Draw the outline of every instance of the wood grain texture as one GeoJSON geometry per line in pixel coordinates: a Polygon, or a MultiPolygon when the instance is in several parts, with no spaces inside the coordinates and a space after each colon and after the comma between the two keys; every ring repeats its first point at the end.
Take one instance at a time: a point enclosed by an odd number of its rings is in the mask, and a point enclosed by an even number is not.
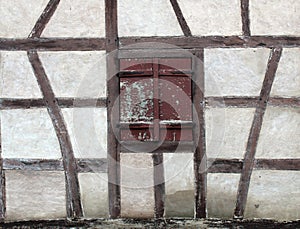
{"type": "Polygon", "coordinates": [[[0,223],[4,222],[6,209],[6,204],[5,181],[5,176],[3,167],[2,150],[2,139],[1,116],[0,117],[0,223]]]}
{"type": "Polygon", "coordinates": [[[193,136],[195,145],[194,156],[194,163],[195,185],[195,218],[207,218],[207,162],[206,152],[205,129],[205,120],[204,109],[205,105],[204,96],[204,62],[204,49],[194,52],[195,56],[193,66],[194,71],[193,80],[193,107],[194,105],[193,114],[193,121],[195,126],[193,136]]]}
{"type": "Polygon", "coordinates": [[[163,158],[163,154],[161,153],[157,153],[159,154],[154,154],[152,155],[153,161],[153,165],[154,173],[153,171],[154,187],[155,209],[155,218],[161,218],[164,216],[165,198],[165,184],[164,171],[163,158]]]}
{"type": "Polygon", "coordinates": [[[74,155],[73,149],[63,116],[53,91],[49,80],[46,74],[42,64],[36,51],[30,51],[27,53],[39,86],[43,95],[44,101],[47,107],[48,112],[53,124],[60,146],[65,174],[66,186],[67,194],[66,198],[67,202],[67,213],[68,217],[73,218],[78,218],[83,216],[82,208],[81,204],[79,188],[77,169],[77,164],[74,155]]]}
{"type": "Polygon", "coordinates": [[[263,119],[267,105],[272,86],[278,66],[282,52],[282,48],[274,48],[271,52],[270,57],[268,61],[267,69],[261,91],[259,99],[260,101],[257,107],[255,112],[254,117],[250,131],[245,154],[241,177],[240,178],[238,189],[236,205],[234,213],[234,218],[243,218],[247,200],[248,192],[252,171],[254,167],[255,155],[259,137],[263,121],[263,119]]]}
{"type": "Polygon", "coordinates": [[[176,16],[179,24],[182,30],[184,35],[187,36],[192,36],[191,30],[190,29],[184,17],[177,0],[170,0],[172,6],[176,16]]]}
{"type": "Polygon", "coordinates": [[[241,0],[241,11],[242,23],[242,27],[243,35],[245,36],[249,36],[251,35],[250,28],[250,20],[249,16],[250,18],[249,11],[249,0],[241,0]]]}
{"type": "Polygon", "coordinates": [[[35,38],[40,37],[46,26],[55,12],[59,4],[60,0],[50,0],[36,23],[33,28],[31,32],[28,37],[31,38],[35,38]]]}
{"type": "Polygon", "coordinates": [[[117,10],[117,0],[105,0],[105,10],[106,32],[106,42],[107,62],[107,107],[108,130],[107,134],[108,144],[108,181],[109,203],[109,214],[111,218],[119,218],[121,210],[120,200],[121,196],[120,189],[120,157],[119,144],[116,136],[114,132],[114,128],[115,122],[119,122],[119,112],[113,112],[113,107],[116,100],[119,94],[119,83],[118,78],[115,74],[119,71],[119,62],[117,58],[118,40],[118,33],[117,10]]]}

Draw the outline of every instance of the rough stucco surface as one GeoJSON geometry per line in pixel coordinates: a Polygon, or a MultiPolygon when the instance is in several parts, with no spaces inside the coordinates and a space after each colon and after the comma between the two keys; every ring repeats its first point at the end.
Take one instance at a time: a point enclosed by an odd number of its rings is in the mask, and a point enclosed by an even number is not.
{"type": "Polygon", "coordinates": [[[250,27],[252,35],[292,35],[299,36],[300,30],[300,23],[299,25],[300,17],[300,1],[296,0],[251,0],[249,8],[250,12],[250,27]]]}
{"type": "Polygon", "coordinates": [[[49,0],[24,0],[12,1],[0,0],[0,13],[1,17],[0,24],[0,37],[15,38],[23,38],[27,37],[30,33],[36,22],[46,6],[49,0]]]}
{"type": "Polygon", "coordinates": [[[300,192],[299,188],[300,184],[300,171],[254,171],[252,174],[252,178],[250,184],[249,192],[245,214],[245,218],[268,218],[280,220],[294,220],[300,218],[299,206],[300,198],[300,192]]]}
{"type": "Polygon", "coordinates": [[[249,134],[253,119],[254,118],[255,108],[210,108],[206,110],[205,114],[206,136],[206,148],[208,157],[213,158],[236,158],[243,159],[249,134]]]}
{"type": "Polygon", "coordinates": [[[40,52],[39,54],[42,62],[55,94],[58,97],[87,97],[91,98],[102,97],[106,97],[106,62],[105,51],[100,51],[82,52],[75,51],[71,52],[40,52]]]}
{"type": "Polygon", "coordinates": [[[180,6],[184,16],[190,28],[193,35],[242,35],[242,29],[240,7],[240,0],[208,0],[178,0],[180,6]]]}
{"type": "Polygon", "coordinates": [[[142,1],[138,0],[118,0],[118,20],[119,36],[166,36],[183,35],[182,31],[179,25],[171,4],[169,1],[161,0],[146,0],[142,1]]]}
{"type": "Polygon", "coordinates": [[[31,66],[28,59],[26,52],[20,51],[9,52],[7,51],[1,51],[0,54],[0,96],[3,98],[41,98],[42,96],[39,88],[34,74],[31,66]]]}
{"type": "Polygon", "coordinates": [[[240,174],[208,174],[207,179],[207,205],[208,217],[213,218],[232,218],[233,216],[235,205],[238,185],[240,177],[240,174]]]}
{"type": "Polygon", "coordinates": [[[258,144],[256,156],[258,158],[300,158],[300,141],[299,143],[300,135],[300,108],[285,108],[271,107],[269,106],[266,111],[258,144]]]}
{"type": "Polygon", "coordinates": [[[54,159],[61,158],[60,147],[50,118],[46,108],[42,108],[40,109],[31,109],[23,110],[19,109],[13,110],[2,110],[1,113],[2,156],[5,158],[37,158],[54,159]]]}
{"type": "Polygon", "coordinates": [[[287,49],[283,49],[282,57],[281,58],[273,85],[271,93],[271,96],[284,96],[282,97],[300,96],[300,66],[299,62],[300,58],[300,49],[298,48],[289,48],[287,49]]]}
{"type": "Polygon", "coordinates": [[[146,218],[154,218],[154,199],[153,176],[153,162],[151,154],[143,153],[121,153],[121,217],[146,218]]]}
{"type": "Polygon", "coordinates": [[[79,180],[81,196],[82,206],[83,204],[84,217],[89,218],[95,218],[108,217],[108,194],[107,173],[80,173],[78,176],[79,180]]]}
{"type": "Polygon", "coordinates": [[[164,156],[165,185],[166,194],[165,197],[165,217],[194,217],[194,182],[193,157],[193,153],[165,153],[164,156]]]}
{"type": "Polygon", "coordinates": [[[75,157],[80,158],[107,158],[107,126],[106,109],[102,108],[66,108],[62,110],[67,126],[67,127],[71,140],[75,156],[75,157]]]}
{"type": "Polygon", "coordinates": [[[260,92],[264,78],[270,50],[261,48],[254,49],[243,49],[239,48],[231,49],[205,49],[204,58],[205,82],[205,96],[258,96],[260,92]]]}
{"type": "Polygon", "coordinates": [[[6,186],[7,220],[28,220],[51,219],[65,218],[66,216],[65,181],[64,172],[42,171],[44,172],[36,171],[5,171],[6,181],[6,186]]]}
{"type": "Polygon", "coordinates": [[[44,37],[105,37],[105,19],[104,0],[90,0],[86,1],[76,0],[65,0],[60,2],[58,8],[49,22],[42,35],[44,37]]]}

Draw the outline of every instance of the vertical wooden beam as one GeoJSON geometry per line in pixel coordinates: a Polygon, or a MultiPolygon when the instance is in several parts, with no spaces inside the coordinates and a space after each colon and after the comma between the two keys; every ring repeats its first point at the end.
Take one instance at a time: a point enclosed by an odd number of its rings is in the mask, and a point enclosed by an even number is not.
{"type": "Polygon", "coordinates": [[[62,113],[54,94],[49,80],[46,74],[42,64],[36,51],[28,51],[28,57],[33,69],[35,75],[42,93],[44,101],[47,107],[48,112],[55,130],[60,145],[62,156],[65,175],[67,195],[66,197],[67,201],[67,216],[70,218],[79,218],[83,216],[79,188],[78,176],[77,171],[77,164],[72,147],[70,139],[62,113]]]}
{"type": "Polygon", "coordinates": [[[242,23],[242,27],[243,35],[246,36],[251,36],[250,27],[250,20],[249,16],[250,18],[249,11],[249,0],[241,0],[241,11],[242,23]]]}
{"type": "Polygon", "coordinates": [[[41,15],[36,23],[28,37],[31,38],[35,38],[40,37],[47,24],[48,23],[55,12],[57,8],[60,1],[61,0],[50,0],[46,7],[43,11],[41,15]]]}
{"type": "Polygon", "coordinates": [[[154,176],[154,183],[155,211],[155,218],[161,218],[164,216],[165,196],[165,183],[164,172],[163,157],[163,153],[152,154],[153,159],[154,171],[153,178],[154,176]]]}
{"type": "Polygon", "coordinates": [[[261,91],[260,96],[259,103],[256,109],[250,132],[247,144],[242,171],[240,179],[239,184],[237,195],[236,205],[234,213],[234,218],[243,218],[246,205],[251,176],[254,165],[255,157],[256,150],[263,121],[263,119],[269,98],[272,86],[278,66],[282,52],[282,48],[273,48],[271,52],[270,57],[268,61],[267,69],[261,91]]]}
{"type": "Polygon", "coordinates": [[[194,58],[193,65],[194,72],[193,79],[193,102],[194,110],[193,108],[194,130],[194,141],[195,145],[194,160],[195,186],[195,218],[206,218],[207,214],[206,212],[207,190],[207,160],[206,153],[205,130],[205,123],[204,110],[205,106],[204,91],[204,68],[203,64],[204,58],[204,49],[193,52],[195,56],[194,58]]]}
{"type": "Polygon", "coordinates": [[[5,200],[5,176],[3,168],[2,148],[2,138],[1,125],[2,127],[1,119],[1,115],[0,117],[0,223],[4,222],[5,216],[6,205],[5,200]]]}
{"type": "Polygon", "coordinates": [[[119,144],[114,132],[114,126],[119,119],[119,114],[113,113],[113,108],[114,104],[118,97],[119,93],[119,81],[116,75],[118,71],[119,67],[119,63],[117,55],[118,43],[118,33],[117,10],[117,0],[105,0],[105,12],[106,34],[106,42],[107,62],[107,104],[108,140],[107,139],[108,144],[107,148],[108,152],[108,180],[109,202],[109,213],[111,218],[116,218],[120,216],[121,209],[120,204],[121,193],[120,192],[120,159],[119,144]]]}
{"type": "Polygon", "coordinates": [[[183,32],[185,36],[192,36],[191,30],[190,29],[184,17],[177,0],[170,0],[171,3],[174,11],[176,15],[178,21],[183,32]]]}

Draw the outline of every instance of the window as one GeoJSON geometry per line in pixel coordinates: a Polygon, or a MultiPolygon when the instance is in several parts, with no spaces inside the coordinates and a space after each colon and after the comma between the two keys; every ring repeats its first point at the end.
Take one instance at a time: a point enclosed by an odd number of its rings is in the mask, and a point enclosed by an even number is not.
{"type": "Polygon", "coordinates": [[[139,141],[193,141],[192,128],[192,82],[191,78],[192,74],[192,62],[191,58],[149,58],[147,59],[120,59],[120,66],[120,136],[122,141],[138,140],[139,141]]]}

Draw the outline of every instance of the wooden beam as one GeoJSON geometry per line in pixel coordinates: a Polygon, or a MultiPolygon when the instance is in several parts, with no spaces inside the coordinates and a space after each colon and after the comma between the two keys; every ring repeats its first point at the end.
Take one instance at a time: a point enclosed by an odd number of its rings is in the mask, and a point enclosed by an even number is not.
{"type": "Polygon", "coordinates": [[[161,153],[157,153],[159,154],[154,154],[152,155],[153,161],[154,170],[153,174],[154,186],[155,209],[155,218],[163,218],[164,214],[165,202],[165,184],[164,171],[163,158],[163,154],[161,153]]]}
{"type": "Polygon", "coordinates": [[[20,39],[0,38],[0,51],[27,51],[31,50],[46,51],[96,51],[105,50],[105,38],[32,38],[20,39]]]}
{"type": "Polygon", "coordinates": [[[262,125],[264,116],[268,101],[272,86],[278,66],[282,52],[282,48],[274,48],[271,52],[262,88],[260,95],[260,101],[256,109],[248,140],[247,145],[243,166],[238,188],[237,198],[236,205],[234,213],[234,218],[243,218],[244,212],[246,205],[249,187],[252,171],[254,167],[255,154],[262,125]]]}
{"type": "Polygon", "coordinates": [[[177,0],[170,0],[171,3],[176,16],[179,24],[182,30],[184,35],[187,36],[192,36],[191,30],[190,29],[184,17],[177,0]]]}
{"type": "Polygon", "coordinates": [[[66,201],[67,199],[67,215],[71,218],[75,218],[82,217],[83,215],[80,197],[78,178],[77,169],[77,164],[75,159],[73,150],[72,146],[66,125],[61,111],[56,99],[49,80],[46,74],[41,61],[40,60],[37,51],[29,51],[27,54],[42,93],[44,101],[47,107],[48,112],[53,124],[59,142],[62,155],[65,174],[67,194],[66,201]]]}
{"type": "Polygon", "coordinates": [[[106,158],[101,159],[97,158],[92,159],[90,158],[88,159],[77,159],[78,168],[78,172],[81,173],[106,173],[108,168],[107,167],[108,162],[106,158]]]}
{"type": "Polygon", "coordinates": [[[119,218],[121,210],[120,201],[121,196],[120,189],[120,159],[119,144],[116,136],[114,132],[114,122],[118,122],[119,118],[119,114],[113,111],[114,104],[118,97],[119,93],[119,83],[118,78],[116,75],[119,68],[119,64],[117,52],[118,46],[118,34],[117,11],[117,0],[105,0],[105,10],[106,32],[106,49],[107,55],[107,96],[108,94],[107,102],[107,112],[108,130],[107,134],[108,142],[108,181],[109,203],[109,213],[111,218],[119,218]]]}
{"type": "Polygon", "coordinates": [[[195,145],[194,156],[194,163],[195,185],[195,218],[206,218],[207,216],[207,165],[206,149],[205,132],[205,119],[204,110],[205,106],[204,95],[204,64],[203,66],[204,58],[204,49],[194,52],[195,55],[193,63],[193,97],[193,121],[195,126],[193,130],[193,136],[195,145]]]}
{"type": "MultiPolygon", "coordinates": [[[[92,99],[87,99],[67,98],[56,98],[58,104],[60,108],[85,108],[94,107],[105,108],[106,106],[106,98],[92,99]]],[[[16,99],[4,98],[0,100],[0,110],[15,109],[22,109],[39,108],[46,107],[46,103],[45,105],[44,99],[16,99]]]]}
{"type": "Polygon", "coordinates": [[[3,223],[5,218],[6,207],[6,203],[5,182],[5,176],[3,167],[2,150],[2,131],[1,124],[2,126],[1,117],[0,115],[0,223],[3,223]]]}
{"type": "Polygon", "coordinates": [[[50,0],[36,23],[28,37],[31,38],[35,38],[40,37],[46,26],[55,12],[57,8],[60,1],[61,0],[50,0]]]}
{"type": "Polygon", "coordinates": [[[249,16],[250,18],[249,11],[249,0],[241,0],[241,11],[242,23],[242,27],[243,35],[246,36],[251,36],[250,27],[250,20],[249,16]]]}
{"type": "MultiPolygon", "coordinates": [[[[127,45],[135,44],[143,42],[152,42],[165,43],[177,46],[181,48],[187,49],[210,48],[223,48],[227,47],[236,48],[250,48],[265,47],[269,48],[278,47],[295,47],[300,46],[300,37],[282,36],[253,36],[249,37],[233,36],[212,36],[196,37],[198,36],[186,37],[179,36],[177,37],[125,37],[119,38],[120,42],[120,48],[124,49],[129,48],[133,48],[127,45]]],[[[157,49],[157,44],[153,43],[153,46],[149,45],[148,49],[157,49]]]]}

